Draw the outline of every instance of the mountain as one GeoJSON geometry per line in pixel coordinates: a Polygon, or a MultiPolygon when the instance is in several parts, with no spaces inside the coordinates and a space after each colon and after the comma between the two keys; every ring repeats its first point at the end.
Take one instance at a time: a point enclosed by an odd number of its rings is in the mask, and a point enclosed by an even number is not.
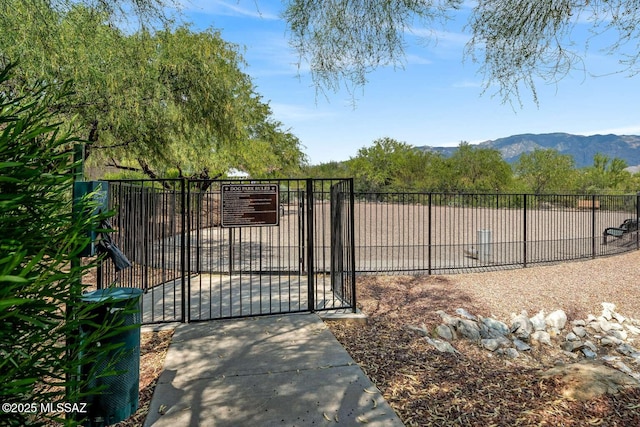
{"type": "MultiPolygon", "coordinates": [[[[629,166],[640,165],[640,136],[632,135],[599,135],[585,136],[562,133],[551,133],[547,134],[528,134],[516,135],[483,142],[477,145],[479,147],[499,150],[506,162],[513,163],[524,153],[537,149],[553,149],[562,154],[567,154],[573,157],[578,168],[593,165],[593,157],[597,152],[612,158],[620,158],[626,161],[629,166]]],[[[425,151],[438,152],[448,157],[456,151],[457,147],[439,147],[423,146],[417,148],[425,151]]]]}

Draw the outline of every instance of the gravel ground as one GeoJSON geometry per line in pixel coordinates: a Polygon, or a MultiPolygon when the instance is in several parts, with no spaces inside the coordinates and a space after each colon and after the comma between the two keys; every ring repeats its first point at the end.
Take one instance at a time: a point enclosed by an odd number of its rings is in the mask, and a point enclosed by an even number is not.
{"type": "MultiPolygon", "coordinates": [[[[510,360],[489,356],[472,344],[455,342],[463,357],[439,353],[406,326],[424,324],[430,329],[441,321],[434,311],[441,310],[451,313],[460,306],[473,313],[509,321],[511,314],[526,310],[532,315],[541,310],[565,309],[570,319],[583,318],[590,313],[599,315],[604,301],[615,303],[619,313],[640,320],[640,290],[637,285],[640,272],[640,252],[587,261],[503,271],[442,276],[362,276],[358,278],[359,307],[370,316],[368,324],[328,323],[333,333],[380,389],[384,396],[407,426],[487,426],[540,425],[581,426],[589,425],[620,426],[640,425],[640,391],[632,389],[613,396],[604,396],[586,401],[572,401],[562,395],[563,385],[558,378],[541,378],[541,372],[551,365],[531,358],[510,360]]],[[[171,333],[154,333],[143,334],[140,409],[135,417],[119,425],[124,426],[142,425],[157,377],[161,372],[171,333]]]]}
{"type": "Polygon", "coordinates": [[[433,291],[437,294],[450,293],[472,301],[486,316],[492,315],[509,321],[511,313],[519,313],[525,309],[532,315],[543,309],[547,312],[557,309],[564,309],[570,319],[583,318],[588,314],[600,315],[602,309],[601,302],[611,302],[616,304],[618,312],[623,313],[629,317],[640,319],[640,288],[637,283],[640,276],[640,252],[636,251],[625,254],[585,261],[580,261],[523,269],[478,273],[428,277],[421,278],[424,285],[434,281],[433,291]]]}
{"type": "Polygon", "coordinates": [[[596,425],[617,426],[640,425],[639,405],[640,393],[637,389],[630,389],[612,396],[607,395],[585,401],[570,400],[563,395],[565,385],[558,377],[542,378],[540,374],[554,364],[552,359],[525,357],[509,360],[496,357],[472,344],[456,341],[455,345],[463,356],[439,353],[406,326],[424,324],[429,331],[441,321],[436,310],[444,310],[451,314],[460,307],[478,315],[493,316],[509,323],[511,314],[526,310],[532,315],[541,310],[565,309],[570,319],[583,318],[589,313],[600,315],[603,301],[616,303],[618,313],[640,320],[640,290],[638,286],[640,251],[628,254],[589,261],[505,271],[444,276],[360,277],[358,284],[359,305],[370,317],[367,325],[330,323],[331,330],[354,358],[381,390],[384,396],[408,426],[426,426],[551,425],[574,426],[596,425]]]}

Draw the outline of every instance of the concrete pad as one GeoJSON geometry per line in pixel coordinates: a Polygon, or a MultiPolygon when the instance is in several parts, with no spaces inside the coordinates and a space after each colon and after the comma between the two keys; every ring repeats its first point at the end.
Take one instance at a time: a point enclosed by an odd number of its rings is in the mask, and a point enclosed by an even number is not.
{"type": "Polygon", "coordinates": [[[163,372],[156,387],[145,426],[301,426],[340,423],[344,425],[399,426],[403,425],[377,389],[315,314],[300,314],[180,325],[177,328],[167,355],[163,372]]]}
{"type": "MultiPolygon", "coordinates": [[[[308,279],[306,275],[284,273],[280,275],[254,274],[233,275],[217,274],[203,274],[190,276],[184,286],[189,301],[185,301],[185,309],[190,321],[195,321],[256,315],[276,314],[305,311],[309,310],[308,291],[308,279]]],[[[183,284],[180,278],[149,289],[142,297],[142,323],[180,321],[182,317],[183,284]]],[[[348,304],[333,293],[329,284],[325,282],[331,279],[327,276],[320,274],[316,276],[315,291],[315,310],[323,310],[343,307],[348,304]]]]}

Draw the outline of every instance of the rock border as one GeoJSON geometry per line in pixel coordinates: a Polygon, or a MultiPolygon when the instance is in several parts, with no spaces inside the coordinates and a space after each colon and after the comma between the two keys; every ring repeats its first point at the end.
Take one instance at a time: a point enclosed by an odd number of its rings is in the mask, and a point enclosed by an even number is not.
{"type": "Polygon", "coordinates": [[[635,341],[640,338],[640,320],[628,318],[617,312],[614,303],[602,302],[603,309],[600,316],[589,315],[584,319],[569,320],[565,312],[559,309],[547,314],[542,310],[530,318],[526,310],[517,315],[512,313],[510,325],[492,317],[484,317],[472,314],[462,308],[455,309],[455,316],[440,310],[436,312],[443,321],[432,331],[428,331],[425,325],[408,327],[424,336],[428,343],[441,352],[461,354],[452,344],[457,340],[464,340],[475,343],[481,348],[492,354],[509,359],[515,359],[532,353],[532,347],[546,346],[557,357],[555,365],[586,361],[601,362],[633,378],[630,384],[640,385],[640,351],[634,347],[635,341]]]}

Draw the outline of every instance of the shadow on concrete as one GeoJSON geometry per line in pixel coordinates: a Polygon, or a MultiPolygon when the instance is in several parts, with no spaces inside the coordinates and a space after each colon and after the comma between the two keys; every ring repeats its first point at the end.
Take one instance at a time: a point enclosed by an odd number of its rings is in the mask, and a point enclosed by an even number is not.
{"type": "Polygon", "coordinates": [[[315,314],[299,314],[179,325],[177,328],[167,355],[164,371],[157,384],[145,426],[295,426],[322,425],[339,422],[344,425],[397,426],[403,425],[377,389],[315,314]]]}

